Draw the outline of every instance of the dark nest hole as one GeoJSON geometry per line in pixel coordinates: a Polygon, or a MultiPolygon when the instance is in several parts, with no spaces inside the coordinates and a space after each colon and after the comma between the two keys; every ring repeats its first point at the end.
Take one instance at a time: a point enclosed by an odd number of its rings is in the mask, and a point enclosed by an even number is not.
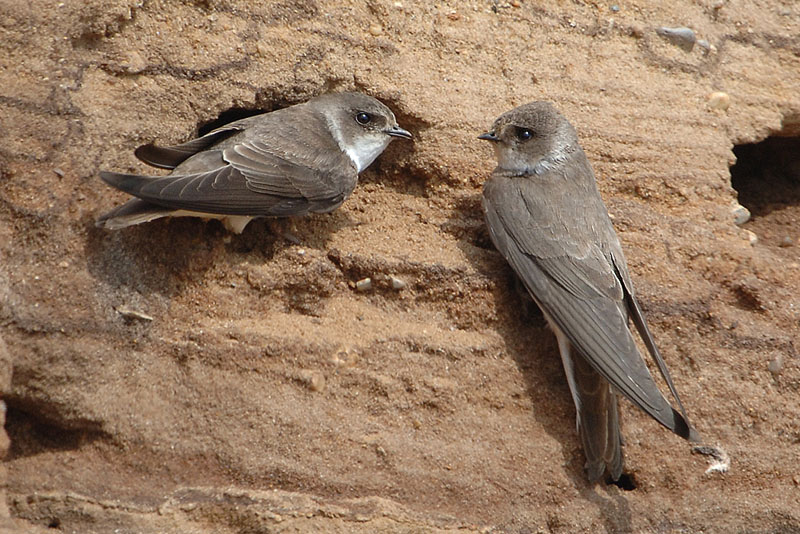
{"type": "Polygon", "coordinates": [[[12,460],[36,455],[44,453],[75,450],[98,439],[109,437],[91,422],[85,422],[83,427],[66,428],[61,424],[38,413],[33,409],[27,411],[16,406],[15,402],[9,401],[6,416],[6,428],[11,444],[6,460],[12,460]]]}
{"type": "Polygon", "coordinates": [[[237,107],[233,107],[221,113],[217,119],[200,125],[198,129],[198,137],[206,134],[216,129],[238,120],[265,113],[270,110],[253,109],[249,109],[237,107]]]}
{"type": "Polygon", "coordinates": [[[302,101],[281,98],[273,99],[266,98],[261,95],[256,98],[255,106],[252,108],[241,107],[235,106],[221,112],[216,119],[213,119],[198,125],[198,137],[206,134],[216,129],[238,120],[262,114],[271,112],[301,103],[302,101]]]}
{"type": "Polygon", "coordinates": [[[732,186],[737,190],[739,203],[750,211],[751,219],[743,226],[755,233],[761,242],[767,245],[786,247],[798,246],[800,235],[800,136],[782,135],[786,133],[800,133],[797,128],[786,128],[778,135],[770,137],[758,143],[737,145],[733,148],[738,162],[730,169],[732,186]]]}
{"type": "Polygon", "coordinates": [[[618,480],[614,481],[609,477],[606,481],[606,485],[614,485],[621,489],[625,491],[632,491],[637,488],[638,484],[633,474],[625,472],[621,474],[618,480]]]}

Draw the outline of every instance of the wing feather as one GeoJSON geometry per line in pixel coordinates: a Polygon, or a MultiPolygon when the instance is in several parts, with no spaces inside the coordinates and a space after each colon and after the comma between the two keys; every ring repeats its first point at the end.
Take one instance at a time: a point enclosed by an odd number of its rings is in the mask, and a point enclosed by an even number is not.
{"type": "Polygon", "coordinates": [[[153,165],[175,169],[170,176],[158,177],[102,172],[101,177],[109,184],[148,202],[161,207],[219,214],[262,216],[283,216],[330,211],[339,206],[355,187],[357,180],[357,171],[354,164],[339,148],[328,131],[324,118],[307,113],[298,118],[290,115],[304,112],[301,105],[263,115],[243,119],[182,145],[160,149],[149,145],[136,152],[140,158],[153,165]],[[297,139],[306,139],[310,142],[301,143],[297,139]]]}
{"type": "Polygon", "coordinates": [[[239,126],[232,124],[214,130],[203,136],[175,146],[161,147],[151,144],[142,145],[134,151],[135,156],[142,161],[152,166],[160,168],[173,169],[190,157],[241,130],[239,126]]]}
{"type": "Polygon", "coordinates": [[[597,243],[573,241],[568,234],[552,230],[558,227],[556,218],[547,218],[549,206],[541,204],[532,207],[531,193],[523,190],[524,181],[497,177],[488,181],[484,189],[484,209],[492,238],[496,246],[522,280],[536,302],[557,325],[587,362],[617,388],[621,393],[663,425],[683,437],[689,438],[690,428],[683,416],[675,411],[659,391],[636,346],[627,324],[628,314],[622,283],[597,243]],[[544,218],[538,221],[534,213],[544,218]]]}

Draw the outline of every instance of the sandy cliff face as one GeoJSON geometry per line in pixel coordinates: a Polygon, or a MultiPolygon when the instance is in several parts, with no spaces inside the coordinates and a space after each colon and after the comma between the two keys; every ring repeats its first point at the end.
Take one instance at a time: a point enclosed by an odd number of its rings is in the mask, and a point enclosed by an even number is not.
{"type": "MultiPolygon", "coordinates": [[[[10,531],[129,532],[476,532],[488,527],[500,532],[790,532],[800,531],[800,368],[797,355],[800,216],[796,206],[778,203],[757,213],[755,245],[731,215],[733,146],[795,129],[800,115],[800,8],[793,2],[491,2],[161,1],[5,2],[0,3],[0,282],[0,376],[10,443],[4,468],[9,515],[0,505],[0,519],[10,531]],[[572,407],[554,343],[537,310],[518,298],[509,268],[491,247],[480,212],[480,187],[494,165],[491,150],[476,139],[500,112],[538,98],[554,101],[577,128],[619,233],[639,295],[691,418],[709,443],[722,446],[732,457],[730,473],[706,475],[707,460],[623,401],[622,412],[628,466],[638,486],[634,491],[586,485],[572,407]],[[93,228],[94,219],[126,198],[100,182],[97,170],[145,171],[131,151],[147,141],[170,144],[190,139],[200,126],[245,109],[272,110],[322,93],[357,89],[381,98],[416,137],[414,143],[395,142],[364,175],[353,196],[337,212],[279,224],[256,221],[240,237],[200,220],[161,221],[112,233],[93,228]],[[688,26],[710,44],[685,51],[655,33],[660,26],[688,26]],[[369,276],[372,290],[359,293],[354,284],[369,276]],[[708,95],[726,92],[728,109],[708,95]],[[280,237],[290,230],[299,245],[280,237]]],[[[752,190],[768,190],[772,182],[764,176],[752,190]]]]}

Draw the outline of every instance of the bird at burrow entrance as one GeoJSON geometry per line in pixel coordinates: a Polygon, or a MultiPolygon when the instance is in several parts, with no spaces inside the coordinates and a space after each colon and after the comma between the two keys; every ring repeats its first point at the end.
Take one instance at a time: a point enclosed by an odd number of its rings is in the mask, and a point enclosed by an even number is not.
{"type": "Polygon", "coordinates": [[[168,176],[151,176],[103,171],[99,174],[106,183],[136,197],[98,218],[96,226],[113,230],[165,217],[186,216],[220,219],[229,230],[240,233],[251,220],[258,217],[284,217],[329,212],[339,207],[356,187],[359,173],[368,167],[395,138],[411,139],[413,135],[399,126],[393,112],[377,99],[362,93],[350,92],[323,95],[300,104],[235,121],[185,143],[169,147],[159,147],[149,144],[139,147],[134,154],[142,161],[156,167],[173,170],[168,176]]]}

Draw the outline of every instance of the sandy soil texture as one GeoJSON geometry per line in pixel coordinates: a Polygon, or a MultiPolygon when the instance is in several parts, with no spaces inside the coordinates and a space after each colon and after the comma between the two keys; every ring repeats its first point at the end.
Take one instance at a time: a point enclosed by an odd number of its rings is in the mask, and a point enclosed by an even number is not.
{"type": "Polygon", "coordinates": [[[792,0],[564,1],[398,1],[94,0],[61,2],[0,0],[0,378],[5,426],[0,527],[10,532],[129,533],[439,532],[800,533],[800,364],[796,347],[800,324],[800,228],[798,143],[787,136],[800,134],[800,6],[792,0]],[[495,164],[490,148],[476,138],[503,111],[532,100],[552,100],[576,126],[617,229],[646,314],[693,421],[710,445],[722,447],[731,457],[729,473],[705,473],[710,461],[625,402],[621,402],[627,464],[635,489],[587,485],[568,391],[555,344],[538,310],[519,297],[511,271],[489,243],[480,207],[480,188],[495,164]],[[139,144],[184,142],[212,124],[342,90],[361,90],[383,100],[417,139],[394,142],[364,175],[352,197],[334,214],[251,224],[242,235],[229,235],[217,221],[164,220],[112,233],[95,228],[94,219],[126,198],[99,181],[98,170],[149,171],[132,156],[139,144]],[[753,217],[741,227],[734,223],[736,192],[730,181],[735,147],[773,137],[767,150],[736,147],[742,165],[734,181],[753,217]],[[700,41],[688,52],[655,32],[658,27],[691,27],[700,41]],[[354,284],[369,276],[373,289],[358,292],[354,284]]]}

